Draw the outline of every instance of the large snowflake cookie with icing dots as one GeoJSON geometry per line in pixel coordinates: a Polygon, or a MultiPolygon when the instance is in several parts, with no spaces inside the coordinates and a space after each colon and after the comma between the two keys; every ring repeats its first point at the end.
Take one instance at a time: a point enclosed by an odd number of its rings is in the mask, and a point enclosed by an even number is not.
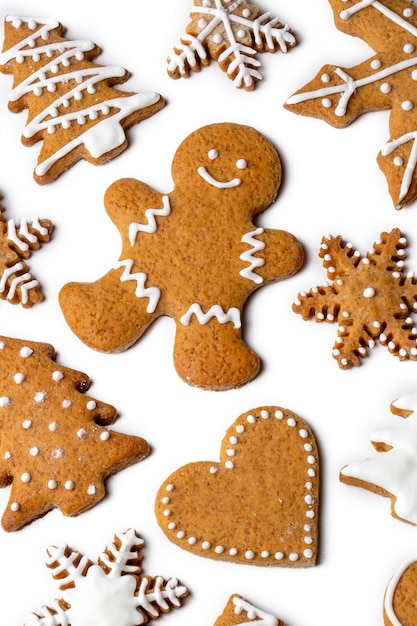
{"type": "Polygon", "coordinates": [[[277,407],[267,406],[242,414],[227,431],[222,442],[219,462],[204,461],[191,463],[178,469],[165,480],[158,491],[155,504],[157,521],[170,541],[193,554],[223,561],[264,566],[306,567],[315,565],[318,551],[319,459],[314,435],[305,421],[291,411],[277,407]]]}
{"type": "Polygon", "coordinates": [[[252,624],[255,626],[284,626],[284,623],[272,614],[265,611],[257,607],[239,594],[233,594],[229,599],[222,613],[215,622],[213,626],[237,626],[241,624],[247,625],[252,624]]]}
{"type": "Polygon", "coordinates": [[[5,531],[15,531],[44,515],[54,507],[59,508],[64,515],[74,516],[92,507],[104,497],[104,480],[109,476],[141,460],[149,454],[149,445],[143,438],[118,433],[108,428],[117,418],[116,408],[85,395],[91,382],[85,374],[56,364],[54,347],[48,344],[4,337],[0,337],[0,487],[12,486],[9,501],[2,518],[2,525],[5,531]]]}
{"type": "Polygon", "coordinates": [[[27,121],[22,137],[23,144],[29,146],[43,140],[34,176],[39,185],[51,182],[78,161],[84,159],[96,165],[104,163],[115,157],[127,147],[126,129],[152,115],[164,106],[164,99],[157,93],[132,93],[116,89],[115,85],[124,83],[131,75],[124,68],[116,66],[102,66],[92,62],[101,52],[96,44],[88,40],[70,40],[64,37],[65,29],[57,20],[9,16],[5,18],[3,51],[0,55],[0,71],[14,76],[13,87],[9,96],[9,109],[13,112],[28,111],[27,121]]]}
{"type": "Polygon", "coordinates": [[[161,576],[142,575],[142,557],[141,552],[144,542],[132,528],[125,532],[116,534],[112,543],[107,545],[95,563],[85,556],[73,550],[67,544],[60,547],[52,546],[48,548],[47,567],[51,569],[53,577],[58,583],[63,596],[42,607],[41,614],[33,613],[24,626],[90,626],[95,623],[104,626],[139,626],[157,618],[173,609],[181,607],[182,600],[188,595],[188,589],[175,578],[165,579],[161,576]]]}
{"type": "Polygon", "coordinates": [[[225,389],[239,387],[254,378],[260,369],[260,359],[244,342],[241,335],[243,305],[250,294],[263,285],[289,277],[299,270],[303,262],[303,247],[289,232],[258,227],[251,221],[275,200],[281,181],[280,159],[271,142],[253,128],[231,123],[219,123],[200,128],[183,141],[174,156],[172,171],[175,189],[165,196],[137,179],[122,179],[110,186],[105,195],[105,207],[122,235],[122,255],[105,276],[93,283],[69,283],[61,289],[60,303],[67,322],[78,337],[92,348],[108,352],[124,350],[137,341],[154,320],[163,315],[171,316],[176,324],[174,362],[178,373],[187,383],[207,389],[225,389]]]}
{"type": "Polygon", "coordinates": [[[343,467],[340,473],[340,480],[346,484],[361,487],[377,494],[391,499],[391,515],[397,519],[417,526],[417,472],[415,460],[417,453],[417,392],[412,392],[400,397],[391,404],[391,410],[393,414],[403,418],[402,422],[373,433],[370,438],[374,447],[379,454],[374,457],[360,461],[355,461],[343,467]]]}
{"type": "Polygon", "coordinates": [[[283,25],[277,17],[271,18],[271,12],[263,12],[255,5],[243,0],[195,0],[190,15],[191,19],[168,61],[168,73],[172,78],[189,77],[191,71],[198,72],[202,66],[208,65],[211,60],[215,61],[237,88],[252,90],[261,78],[260,63],[256,57],[258,52],[280,52],[285,53],[296,44],[296,40],[288,25],[283,25]]]}
{"type": "Polygon", "coordinates": [[[417,594],[417,558],[405,560],[398,568],[387,585],[384,596],[383,609],[384,626],[412,626],[416,623],[417,617],[417,606],[416,602],[417,594]]]}
{"type": "Polygon", "coordinates": [[[338,331],[333,350],[333,356],[341,369],[348,369],[361,364],[363,358],[369,357],[369,350],[375,346],[377,341],[386,346],[390,353],[402,360],[417,360],[417,331],[413,317],[417,307],[417,282],[413,273],[404,272],[407,242],[398,229],[394,229],[389,233],[383,232],[364,257],[341,237],[323,236],[319,255],[327,272],[328,281],[306,292],[299,293],[297,301],[293,305],[293,310],[307,320],[314,318],[316,322],[338,323],[338,331]]]}
{"type": "Polygon", "coordinates": [[[389,139],[381,148],[377,161],[386,178],[393,203],[398,210],[417,199],[417,108],[416,90],[417,70],[417,9],[410,1],[400,0],[329,0],[334,13],[335,24],[339,30],[362,39],[375,51],[374,55],[354,67],[347,68],[335,65],[325,65],[313,79],[288,99],[285,106],[296,113],[322,119],[337,128],[344,128],[363,113],[391,109],[389,124],[389,139]]]}
{"type": "Polygon", "coordinates": [[[17,222],[13,219],[5,220],[3,213],[3,208],[0,202],[0,298],[14,304],[20,303],[23,307],[28,308],[44,299],[43,292],[37,279],[32,275],[26,262],[33,251],[38,250],[43,243],[49,242],[53,226],[50,220],[35,217],[30,221],[24,218],[17,222]]]}

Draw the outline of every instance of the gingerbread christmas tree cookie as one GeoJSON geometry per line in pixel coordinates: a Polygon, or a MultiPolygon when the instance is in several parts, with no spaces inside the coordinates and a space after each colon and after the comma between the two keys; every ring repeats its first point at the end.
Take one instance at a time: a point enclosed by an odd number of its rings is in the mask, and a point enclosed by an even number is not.
{"type": "Polygon", "coordinates": [[[49,241],[53,226],[51,221],[35,217],[30,221],[23,218],[17,223],[12,219],[6,221],[3,212],[3,207],[0,201],[0,298],[14,304],[20,303],[23,307],[28,308],[43,299],[43,293],[37,279],[32,275],[26,262],[32,252],[38,250],[42,244],[49,241]]]}
{"type": "Polygon", "coordinates": [[[96,563],[65,545],[58,547],[52,546],[47,549],[48,557],[47,564],[62,593],[61,597],[42,607],[41,614],[33,613],[24,626],[90,626],[95,623],[104,626],[140,626],[156,619],[174,608],[179,608],[189,590],[175,578],[165,579],[161,576],[142,575],[142,557],[141,552],[144,542],[132,528],[125,532],[116,534],[112,543],[108,544],[98,558],[96,563]]]}
{"type": "Polygon", "coordinates": [[[329,0],[337,28],[343,32],[362,39],[374,50],[374,54],[359,64],[348,68],[332,64],[323,66],[316,76],[287,100],[285,106],[296,113],[322,119],[339,129],[347,126],[363,113],[390,109],[389,137],[378,154],[378,163],[385,175],[393,202],[397,209],[401,209],[415,200],[417,196],[417,102],[415,98],[417,71],[416,45],[417,41],[417,7],[411,2],[403,0],[329,0]]]}
{"type": "Polygon", "coordinates": [[[106,191],[105,204],[107,211],[121,233],[123,243],[121,257],[105,276],[93,283],[68,283],[60,292],[60,303],[67,322],[78,337],[92,348],[108,352],[128,349],[159,316],[168,315],[174,319],[176,326],[174,361],[178,373],[187,383],[207,389],[229,389],[245,384],[258,374],[260,359],[242,340],[243,306],[251,293],[266,284],[289,277],[299,270],[303,262],[303,249],[297,239],[288,232],[257,227],[252,220],[275,200],[281,181],[281,164],[276,150],[266,138],[253,128],[231,123],[218,123],[201,128],[184,140],[174,156],[172,171],[175,187],[170,194],[162,194],[137,179],[121,179],[106,191]]]}
{"type": "Polygon", "coordinates": [[[221,445],[219,462],[201,461],[190,463],[178,469],[165,480],[158,491],[155,503],[155,512],[158,523],[169,540],[181,548],[198,556],[216,560],[257,566],[310,567],[316,564],[318,552],[319,470],[319,457],[314,435],[306,422],[290,410],[266,405],[240,415],[226,432],[221,445]]]}
{"type": "Polygon", "coordinates": [[[343,241],[342,237],[323,236],[319,255],[327,272],[328,281],[299,295],[292,309],[306,320],[313,319],[318,322],[338,323],[338,331],[332,354],[341,369],[348,369],[359,365],[378,341],[388,348],[389,352],[401,360],[417,360],[417,332],[413,315],[417,308],[417,281],[413,274],[405,271],[407,241],[398,228],[388,233],[383,232],[364,257],[348,242],[343,241]]]}
{"type": "Polygon", "coordinates": [[[24,145],[30,146],[42,140],[42,145],[34,175],[35,180],[40,184],[51,182],[78,161],[84,159],[96,165],[104,163],[115,157],[127,147],[126,129],[149,117],[163,107],[164,101],[158,92],[132,93],[116,89],[115,85],[124,83],[131,75],[123,67],[98,65],[93,61],[100,53],[98,46],[89,40],[72,40],[65,38],[65,28],[54,19],[39,20],[32,18],[7,16],[4,23],[4,39],[3,50],[0,56],[0,71],[14,76],[13,87],[9,96],[9,107],[12,112],[20,112],[27,108],[27,121],[22,137],[24,145]]]}
{"type": "Polygon", "coordinates": [[[221,615],[218,617],[213,626],[237,626],[241,624],[247,625],[252,624],[255,626],[284,626],[284,623],[273,615],[259,608],[238,594],[233,594],[229,599],[221,615]]]}
{"type": "Polygon", "coordinates": [[[215,61],[237,88],[252,90],[261,79],[260,64],[257,58],[257,52],[280,52],[285,53],[296,44],[296,39],[288,25],[283,25],[277,17],[271,17],[271,11],[263,11],[255,5],[243,0],[195,0],[190,13],[191,19],[168,61],[168,73],[172,78],[189,77],[190,73],[200,71],[201,67],[209,64],[211,60],[215,61]]]}
{"type": "Polygon", "coordinates": [[[91,381],[85,374],[56,364],[54,348],[50,344],[0,337],[0,487],[11,487],[9,501],[2,518],[2,525],[5,531],[14,531],[42,516],[55,507],[67,516],[74,516],[90,508],[100,501],[105,495],[104,482],[107,477],[141,460],[149,454],[149,446],[143,438],[118,433],[108,428],[116,420],[116,408],[85,395],[91,381]]]}

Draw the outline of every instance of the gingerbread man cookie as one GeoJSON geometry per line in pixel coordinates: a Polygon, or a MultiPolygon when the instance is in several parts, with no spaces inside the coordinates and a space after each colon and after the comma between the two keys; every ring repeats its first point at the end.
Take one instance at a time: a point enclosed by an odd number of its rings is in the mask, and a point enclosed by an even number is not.
{"type": "Polygon", "coordinates": [[[201,388],[218,390],[239,387],[255,377],[260,369],[260,359],[242,340],[242,308],[249,295],[263,285],[289,277],[299,270],[303,262],[303,248],[297,239],[288,232],[257,227],[252,220],[274,201],[281,182],[281,168],[279,156],[270,141],[253,128],[231,123],[219,123],[200,128],[184,140],[175,154],[172,167],[174,190],[165,195],[134,179],[122,179],[110,186],[105,195],[105,205],[108,213],[120,231],[123,243],[121,257],[107,274],[94,283],[69,283],[61,289],[60,303],[67,322],[77,336],[90,347],[107,352],[116,352],[129,348],[158,317],[165,315],[172,317],[176,324],[174,361],[177,372],[184,381],[201,388]]]}

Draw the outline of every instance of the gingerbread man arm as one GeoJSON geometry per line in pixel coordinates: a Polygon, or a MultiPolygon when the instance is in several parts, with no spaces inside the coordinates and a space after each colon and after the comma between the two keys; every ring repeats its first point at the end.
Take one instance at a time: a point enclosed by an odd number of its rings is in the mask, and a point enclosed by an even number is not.
{"type": "MultiPolygon", "coordinates": [[[[252,255],[252,261],[257,258],[256,281],[259,286],[287,278],[293,275],[301,269],[304,261],[304,251],[302,245],[295,236],[288,232],[282,230],[262,229],[258,228],[255,232],[259,248],[255,253],[251,255],[251,249],[247,250],[240,258],[249,262],[252,255]]],[[[241,271],[241,275],[252,270],[250,265],[241,271]]]]}

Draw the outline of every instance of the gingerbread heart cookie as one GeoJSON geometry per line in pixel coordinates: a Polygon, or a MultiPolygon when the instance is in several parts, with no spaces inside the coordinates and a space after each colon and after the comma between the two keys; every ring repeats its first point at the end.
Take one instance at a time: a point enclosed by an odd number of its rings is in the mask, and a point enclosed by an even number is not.
{"type": "Polygon", "coordinates": [[[267,405],[242,414],[226,432],[221,447],[219,462],[201,461],[183,466],[168,477],[157,492],[155,511],[159,525],[170,540],[180,547],[197,555],[224,561],[256,565],[302,567],[315,565],[317,556],[318,533],[319,477],[319,457],[314,435],[306,422],[290,410],[267,405]]]}

